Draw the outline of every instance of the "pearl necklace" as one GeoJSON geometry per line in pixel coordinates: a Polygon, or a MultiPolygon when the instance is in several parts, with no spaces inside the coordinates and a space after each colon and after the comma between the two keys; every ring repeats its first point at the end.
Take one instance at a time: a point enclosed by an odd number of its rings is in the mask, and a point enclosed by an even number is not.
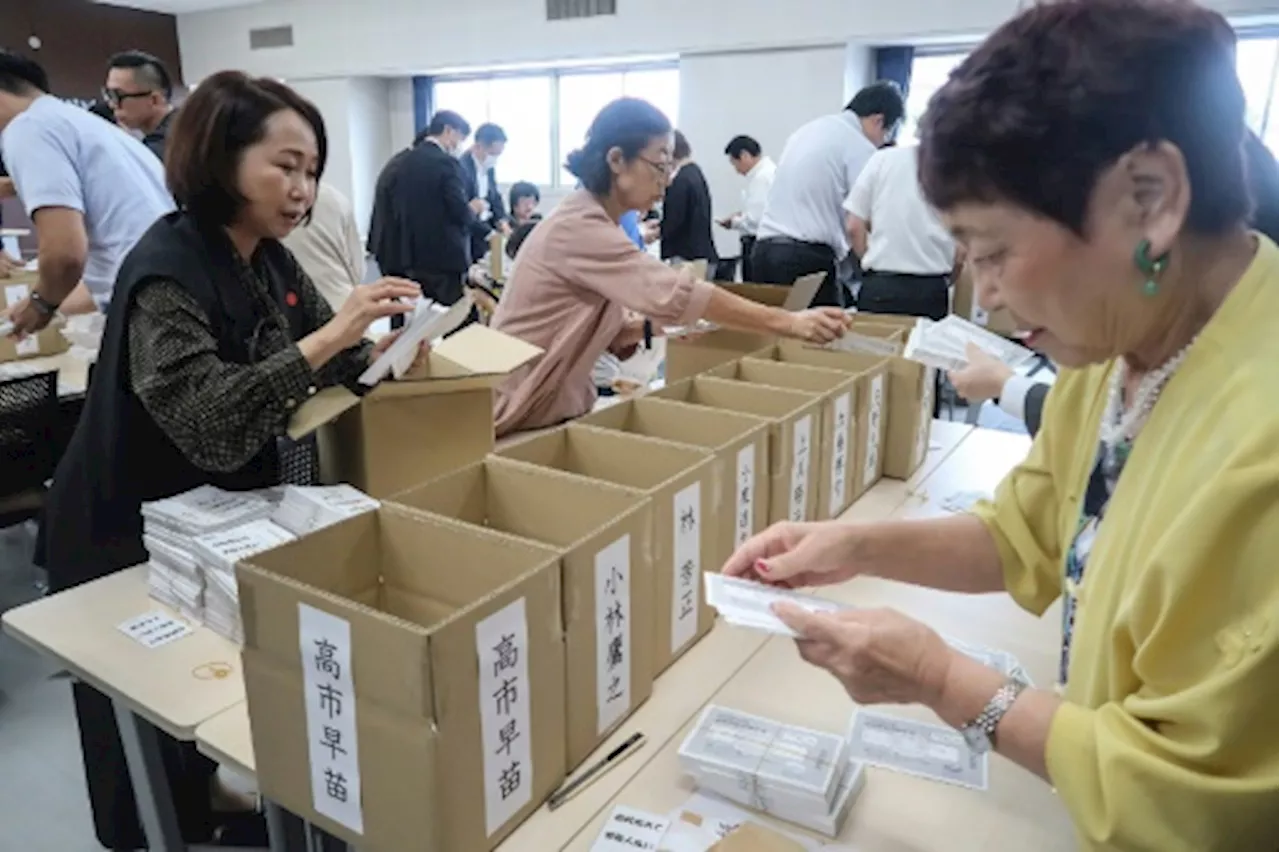
{"type": "Polygon", "coordinates": [[[1126,408],[1124,404],[1124,383],[1131,370],[1122,357],[1110,376],[1107,406],[1100,425],[1100,440],[1106,451],[1107,459],[1114,472],[1122,467],[1138,434],[1146,423],[1165,386],[1182,363],[1195,341],[1194,337],[1186,346],[1161,365],[1142,377],[1135,392],[1132,404],[1126,408]]]}

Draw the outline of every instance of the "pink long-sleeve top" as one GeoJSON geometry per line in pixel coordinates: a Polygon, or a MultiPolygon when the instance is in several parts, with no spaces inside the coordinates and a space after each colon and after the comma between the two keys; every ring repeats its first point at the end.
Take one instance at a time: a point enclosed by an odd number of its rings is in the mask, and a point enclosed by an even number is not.
{"type": "Polygon", "coordinates": [[[568,196],[525,241],[490,326],[544,349],[544,355],[508,376],[496,389],[494,414],[497,435],[553,425],[589,412],[597,393],[590,373],[595,362],[612,345],[624,327],[626,309],[665,324],[690,324],[702,316],[713,292],[713,285],[678,271],[639,251],[591,193],[581,189],[568,196]]]}

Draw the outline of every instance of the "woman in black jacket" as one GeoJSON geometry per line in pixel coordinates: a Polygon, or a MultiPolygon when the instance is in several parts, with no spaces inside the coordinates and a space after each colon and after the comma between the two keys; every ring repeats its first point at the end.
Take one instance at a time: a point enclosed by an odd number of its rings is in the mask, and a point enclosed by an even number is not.
{"type": "Polygon", "coordinates": [[[714,268],[717,258],[712,232],[712,203],[709,188],[704,174],[692,157],[691,147],[682,132],[675,130],[673,153],[675,172],[666,191],[662,209],[660,254],[663,260],[707,260],[710,267],[714,268]]]}
{"type": "MultiPolygon", "coordinates": [[[[179,210],[156,221],[124,260],[119,271],[93,379],[79,423],[50,488],[40,536],[41,559],[55,592],[146,561],[140,506],[206,483],[234,490],[264,487],[281,481],[277,445],[295,408],[322,387],[352,382],[392,338],[371,346],[364,337],[371,321],[410,309],[393,299],[417,297],[418,285],[389,278],[355,290],[335,316],[289,252],[278,242],[309,214],[326,158],[326,138],[322,119],[315,107],[278,81],[225,71],[202,82],[178,114],[170,137],[166,176],[179,210]]],[[[73,690],[97,836],[110,849],[146,847],[110,699],[81,682],[73,690]]],[[[197,844],[222,839],[210,805],[216,766],[193,748],[160,734],[162,756],[185,842],[197,844]]]]}

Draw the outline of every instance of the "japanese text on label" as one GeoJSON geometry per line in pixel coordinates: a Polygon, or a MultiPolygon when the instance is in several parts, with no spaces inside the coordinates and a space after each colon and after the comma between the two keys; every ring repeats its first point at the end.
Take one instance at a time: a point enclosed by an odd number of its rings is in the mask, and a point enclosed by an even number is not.
{"type": "Polygon", "coordinates": [[[476,624],[476,632],[483,755],[486,833],[490,837],[531,800],[533,775],[531,743],[530,693],[526,602],[523,597],[476,624]]]}
{"type": "Polygon", "coordinates": [[[794,522],[802,522],[806,520],[808,501],[809,475],[812,434],[812,415],[806,415],[795,422],[792,435],[793,458],[792,459],[789,519],[794,522]]]}
{"type": "Polygon", "coordinates": [[[751,444],[742,448],[737,455],[737,465],[735,495],[736,505],[734,547],[739,547],[749,539],[754,530],[755,445],[751,444]]]}
{"type": "Polygon", "coordinates": [[[831,478],[828,514],[834,517],[845,507],[847,488],[850,423],[852,423],[852,393],[845,393],[837,398],[833,407],[833,448],[830,474],[831,478]]]}
{"type": "Polygon", "coordinates": [[[674,527],[673,534],[674,540],[672,565],[673,577],[671,649],[673,653],[677,652],[695,636],[697,628],[699,596],[701,587],[701,518],[700,482],[695,482],[678,492],[673,499],[674,527]]]}
{"type": "Polygon", "coordinates": [[[363,834],[363,821],[356,719],[356,700],[351,662],[351,634],[349,621],[300,602],[298,606],[300,657],[303,671],[304,695],[313,804],[316,811],[359,834],[363,834]]]}
{"type": "Polygon", "coordinates": [[[602,734],[624,716],[630,707],[631,664],[630,621],[630,535],[625,535],[597,553],[595,559],[597,732],[602,734]]]}
{"type": "Polygon", "coordinates": [[[880,462],[879,458],[880,448],[881,422],[883,414],[884,374],[877,374],[871,382],[868,407],[867,428],[863,475],[863,488],[869,487],[877,478],[880,462]]]}

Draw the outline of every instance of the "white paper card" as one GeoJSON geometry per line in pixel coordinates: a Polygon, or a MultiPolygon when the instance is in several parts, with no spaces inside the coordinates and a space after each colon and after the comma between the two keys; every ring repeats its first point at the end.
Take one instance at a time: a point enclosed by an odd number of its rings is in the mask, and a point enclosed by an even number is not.
{"type": "Polygon", "coordinates": [[[350,624],[347,620],[299,602],[299,644],[305,691],[304,697],[313,806],[316,811],[359,835],[363,833],[362,793],[358,747],[350,624]]]}
{"type": "Polygon", "coordinates": [[[259,519],[224,531],[197,536],[194,540],[195,549],[203,555],[207,556],[214,566],[230,571],[241,560],[292,541],[296,537],[287,530],[269,520],[259,519]]]}
{"type": "Polygon", "coordinates": [[[528,631],[525,598],[521,597],[476,625],[483,756],[486,835],[492,836],[530,802],[534,769],[531,748],[530,682],[528,672],[528,631]]]}
{"type": "Polygon", "coordinates": [[[707,602],[730,624],[795,638],[796,634],[774,614],[772,608],[775,603],[786,602],[811,612],[833,613],[854,608],[828,600],[716,573],[706,573],[705,578],[707,602]]]}
{"type": "Polygon", "coordinates": [[[597,667],[596,674],[598,719],[597,732],[601,735],[626,714],[631,705],[630,578],[630,536],[626,534],[597,553],[595,559],[595,594],[597,667]]]}
{"type": "Polygon", "coordinates": [[[190,634],[192,630],[186,623],[161,611],[151,611],[118,624],[118,629],[145,647],[151,649],[160,647],[190,634]]]}
{"type": "Polygon", "coordinates": [[[977,755],[970,751],[961,734],[952,728],[859,709],[853,718],[849,738],[851,759],[892,770],[985,791],[988,785],[988,754],[977,755]]]}
{"type": "Polygon", "coordinates": [[[828,514],[834,517],[845,507],[847,490],[849,443],[849,432],[852,415],[853,398],[851,392],[843,394],[836,398],[833,408],[833,450],[830,475],[831,481],[828,514]]]}
{"type": "Polygon", "coordinates": [[[28,285],[24,284],[9,284],[4,287],[6,306],[11,308],[19,302],[28,297],[30,291],[28,285]]]}
{"type": "Polygon", "coordinates": [[[741,448],[737,454],[736,488],[735,492],[736,506],[734,547],[739,547],[749,539],[753,532],[755,472],[755,443],[741,448]]]}
{"type": "Polygon", "coordinates": [[[920,406],[920,414],[918,422],[914,454],[915,463],[920,464],[929,448],[928,439],[933,413],[935,390],[936,370],[932,368],[925,368],[923,377],[924,387],[921,395],[920,406]]]}
{"type": "Polygon", "coordinates": [[[39,354],[39,338],[35,335],[29,335],[21,340],[15,341],[15,352],[21,356],[34,356],[39,354]]]}
{"type": "Polygon", "coordinates": [[[812,415],[805,415],[795,422],[792,435],[793,460],[792,459],[789,519],[794,522],[806,521],[806,511],[808,503],[809,475],[812,430],[812,415]]]}
{"type": "Polygon", "coordinates": [[[19,239],[19,236],[15,234],[4,234],[0,239],[0,246],[7,255],[14,260],[20,260],[22,256],[19,239]]]}
{"type": "Polygon", "coordinates": [[[869,487],[876,479],[879,462],[881,423],[883,415],[884,393],[884,373],[875,376],[871,383],[867,418],[868,431],[864,457],[863,488],[869,487]]]}
{"type": "Polygon", "coordinates": [[[600,834],[591,847],[591,852],[636,852],[636,850],[657,850],[670,823],[668,818],[620,805],[615,807],[603,826],[600,834]]]}
{"type": "Polygon", "coordinates": [[[672,566],[673,576],[671,647],[673,653],[677,652],[693,639],[697,629],[701,566],[701,517],[700,482],[695,482],[678,492],[673,499],[674,527],[674,540],[672,566]]]}
{"type": "Polygon", "coordinates": [[[842,337],[827,344],[826,348],[838,351],[843,351],[857,353],[865,353],[883,356],[894,356],[899,354],[900,345],[890,340],[859,334],[851,331],[847,331],[842,337]]]}
{"type": "Polygon", "coordinates": [[[419,345],[424,341],[432,341],[452,331],[462,323],[470,312],[473,302],[470,294],[465,294],[458,302],[442,312],[438,310],[440,306],[425,299],[419,301],[403,331],[384,353],[361,374],[358,381],[367,386],[373,386],[391,374],[401,378],[412,364],[419,345]]]}

